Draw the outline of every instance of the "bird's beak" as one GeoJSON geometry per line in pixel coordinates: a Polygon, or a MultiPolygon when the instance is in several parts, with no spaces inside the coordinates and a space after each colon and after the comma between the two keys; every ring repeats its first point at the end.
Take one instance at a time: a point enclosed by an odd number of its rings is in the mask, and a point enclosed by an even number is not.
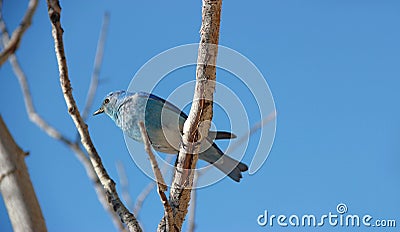
{"type": "Polygon", "coordinates": [[[98,110],[93,113],[93,116],[103,113],[104,113],[104,108],[102,107],[101,106],[98,110]]]}

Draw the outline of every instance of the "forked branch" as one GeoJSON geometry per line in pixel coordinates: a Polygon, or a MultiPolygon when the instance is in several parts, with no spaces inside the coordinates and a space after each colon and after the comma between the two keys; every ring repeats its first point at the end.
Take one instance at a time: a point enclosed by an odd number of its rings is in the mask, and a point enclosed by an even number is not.
{"type": "MultiPolygon", "coordinates": [[[[9,41],[4,47],[3,51],[0,54],[0,66],[8,59],[10,55],[14,53],[17,49],[20,43],[22,37],[24,33],[29,27],[31,25],[33,16],[36,9],[37,8],[38,0],[30,0],[28,6],[27,10],[21,22],[17,28],[14,31],[9,41]]],[[[3,22],[1,10],[0,13],[0,18],[3,22]]],[[[2,0],[0,0],[0,9],[2,4],[2,0]]],[[[0,28],[4,25],[0,24],[0,28]]]]}

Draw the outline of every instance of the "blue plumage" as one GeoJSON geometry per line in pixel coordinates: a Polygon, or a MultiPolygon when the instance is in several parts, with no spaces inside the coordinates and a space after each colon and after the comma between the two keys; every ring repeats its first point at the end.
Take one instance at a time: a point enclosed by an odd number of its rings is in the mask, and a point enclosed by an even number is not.
{"type": "MultiPolygon", "coordinates": [[[[129,137],[139,142],[143,142],[138,123],[140,121],[144,121],[148,136],[153,148],[158,151],[171,154],[178,154],[183,126],[186,119],[187,115],[174,105],[159,97],[145,92],[132,93],[124,91],[117,91],[109,94],[105,97],[101,106],[94,114],[106,113],[129,137]]],[[[228,132],[216,132],[210,131],[208,137],[202,141],[199,158],[212,164],[236,181],[239,181],[242,176],[241,172],[247,171],[247,165],[233,159],[223,153],[213,141],[215,139],[228,139],[237,137],[233,134],[228,132]]]]}

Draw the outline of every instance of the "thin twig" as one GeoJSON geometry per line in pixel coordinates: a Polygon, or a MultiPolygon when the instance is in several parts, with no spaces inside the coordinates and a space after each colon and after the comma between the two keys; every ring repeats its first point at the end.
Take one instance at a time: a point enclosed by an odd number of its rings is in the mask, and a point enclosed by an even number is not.
{"type": "MultiPolygon", "coordinates": [[[[50,125],[37,113],[33,103],[32,98],[26,76],[19,63],[17,58],[15,54],[11,54],[9,58],[10,63],[13,70],[21,88],[22,93],[28,117],[33,123],[46,133],[50,137],[60,141],[72,150],[77,158],[81,163],[85,169],[85,170],[95,189],[98,198],[100,202],[109,214],[116,228],[121,231],[125,231],[124,225],[121,222],[119,218],[108,203],[105,192],[101,184],[97,175],[96,175],[88,157],[82,149],[78,144],[74,143],[69,139],[58,131],[57,129],[50,125]]],[[[2,28],[3,37],[3,44],[7,42],[8,36],[8,32],[6,27],[2,28]]],[[[1,20],[0,20],[0,25],[5,23],[1,20]]]]}
{"type": "Polygon", "coordinates": [[[86,121],[87,118],[90,112],[91,107],[92,107],[95,94],[96,94],[99,81],[100,70],[102,65],[104,49],[108,28],[109,23],[110,15],[107,11],[103,17],[103,22],[98,42],[96,52],[93,71],[89,88],[86,99],[85,107],[84,108],[82,115],[83,120],[86,121]]]}
{"type": "Polygon", "coordinates": [[[168,232],[178,231],[174,224],[173,212],[171,207],[165,194],[166,189],[167,191],[167,186],[165,183],[164,179],[160,170],[156,159],[151,149],[151,147],[149,139],[143,122],[141,122],[143,121],[139,122],[140,131],[144,142],[146,152],[148,153],[152,168],[156,179],[157,185],[157,190],[164,208],[164,215],[166,219],[166,227],[168,232]]]}
{"type": "MultiPolygon", "coordinates": [[[[40,128],[44,131],[51,137],[61,141],[67,145],[71,145],[71,142],[65,137],[57,130],[53,127],[48,124],[41,116],[37,114],[32,101],[31,95],[25,74],[22,69],[15,55],[14,54],[10,54],[9,60],[15,74],[19,82],[23,95],[26,109],[29,119],[40,128]]],[[[2,34],[2,45],[4,46],[9,43],[9,36],[7,28],[3,19],[0,16],[0,22],[2,34]]]]}
{"type": "Polygon", "coordinates": [[[52,27],[52,33],[55,44],[55,49],[60,75],[60,82],[64,98],[67,105],[68,111],[79,133],[81,139],[81,143],[88,153],[90,160],[95,172],[104,188],[105,189],[108,201],[124,223],[126,224],[129,231],[142,231],[134,215],[128,210],[120,199],[116,190],[114,181],[110,177],[104,167],[96,149],[94,146],[89,133],[88,128],[81,116],[75,101],[72,95],[72,89],[68,73],[66,58],[64,50],[63,34],[64,30],[62,29],[60,21],[61,13],[61,8],[58,0],[47,0],[48,12],[52,27]]]}
{"type": "MultiPolygon", "coordinates": [[[[148,183],[148,184],[137,197],[133,211],[134,215],[136,215],[139,219],[139,214],[143,204],[146,199],[150,193],[151,191],[155,186],[155,182],[151,181],[153,182],[148,183]]],[[[162,175],[165,175],[167,170],[167,167],[172,160],[173,156],[168,156],[165,161],[163,166],[161,167],[161,171],[162,175]]]]}
{"type": "MultiPolygon", "coordinates": [[[[0,54],[0,66],[8,59],[11,54],[15,53],[20,43],[22,37],[24,33],[29,27],[31,25],[32,19],[33,16],[37,7],[38,1],[39,0],[30,0],[28,6],[27,10],[22,20],[19,25],[14,31],[11,38],[4,46],[3,50],[0,54]]],[[[3,21],[2,16],[1,9],[0,12],[0,21],[3,21]]],[[[4,38],[5,35],[8,38],[8,34],[6,35],[2,34],[4,38]]],[[[2,1],[0,1],[0,6],[1,4],[2,6],[2,1]]]]}

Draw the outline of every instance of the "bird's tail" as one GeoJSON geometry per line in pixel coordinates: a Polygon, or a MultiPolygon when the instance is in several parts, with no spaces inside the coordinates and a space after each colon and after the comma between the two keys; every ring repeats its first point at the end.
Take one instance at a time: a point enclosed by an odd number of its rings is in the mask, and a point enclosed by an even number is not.
{"type": "Polygon", "coordinates": [[[242,177],[241,171],[242,172],[247,171],[248,169],[247,165],[228,156],[223,153],[214,142],[211,147],[205,151],[199,154],[199,158],[208,162],[212,164],[226,174],[232,179],[238,182],[239,182],[242,177]]]}

